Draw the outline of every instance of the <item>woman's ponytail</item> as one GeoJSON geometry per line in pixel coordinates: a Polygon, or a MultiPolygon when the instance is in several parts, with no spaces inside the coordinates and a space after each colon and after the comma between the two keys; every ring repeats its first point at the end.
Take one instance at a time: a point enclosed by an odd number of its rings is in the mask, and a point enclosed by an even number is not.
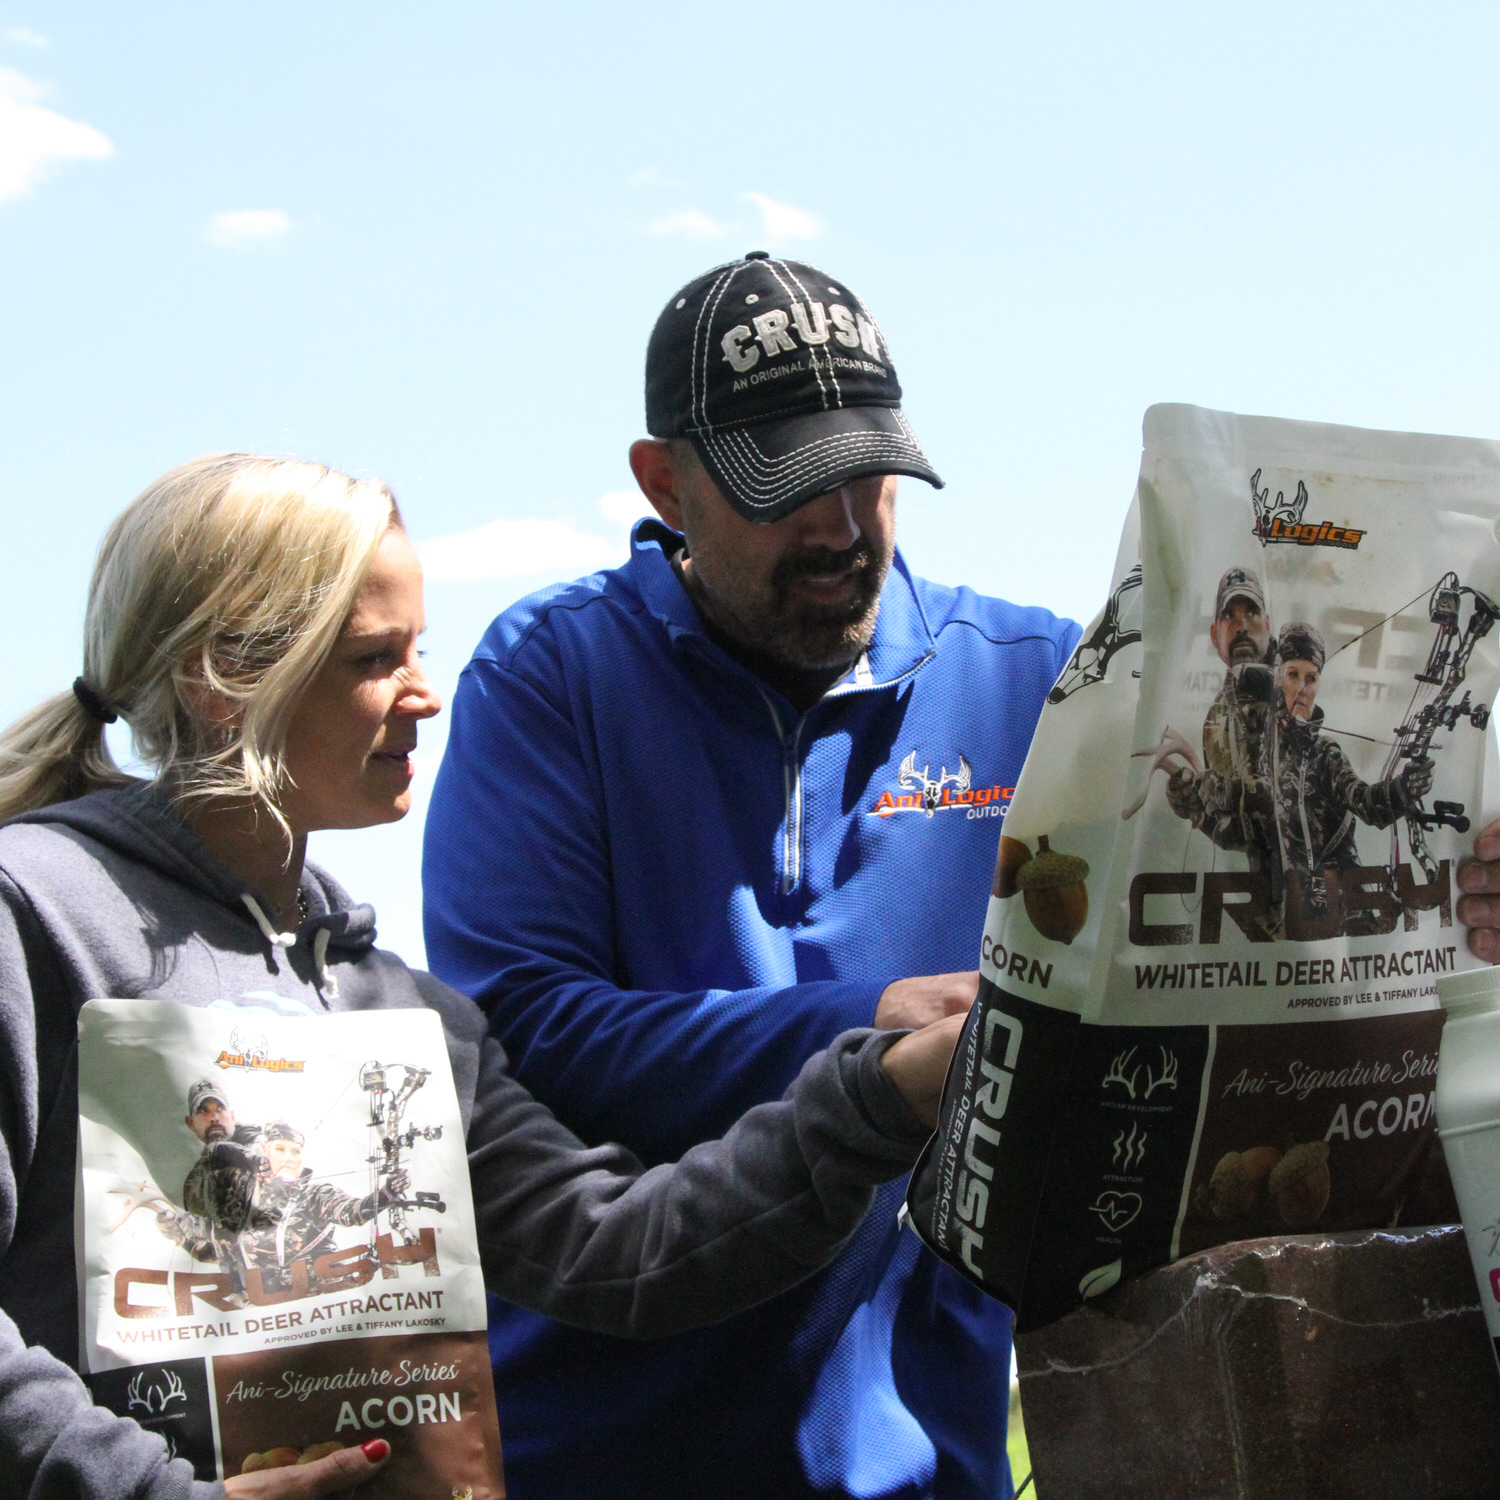
{"type": "MultiPolygon", "coordinates": [[[[0,820],[106,787],[125,784],[129,779],[114,762],[104,738],[105,718],[72,689],[49,697],[0,733],[0,820]]],[[[102,697],[97,706],[110,713],[102,697]]]]}

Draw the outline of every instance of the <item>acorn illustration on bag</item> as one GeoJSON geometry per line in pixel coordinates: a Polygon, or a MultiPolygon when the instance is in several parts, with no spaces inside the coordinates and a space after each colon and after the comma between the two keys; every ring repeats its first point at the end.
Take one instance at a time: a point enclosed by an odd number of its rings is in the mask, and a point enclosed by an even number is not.
{"type": "Polygon", "coordinates": [[[1087,923],[1088,899],[1085,883],[1089,873],[1089,865],[1082,857],[1060,853],[1051,849],[1047,835],[1038,838],[1038,852],[1015,871],[1015,887],[1023,895],[1026,912],[1033,926],[1043,937],[1069,945],[1087,923]]]}
{"type": "Polygon", "coordinates": [[[1331,1178],[1328,1166],[1329,1144],[1319,1139],[1292,1145],[1268,1176],[1267,1188],[1285,1223],[1292,1229],[1305,1228],[1316,1222],[1327,1206],[1331,1189],[1331,1178]]]}
{"type": "Polygon", "coordinates": [[[1268,1192],[1267,1179],[1282,1159],[1283,1153],[1274,1147],[1262,1145],[1243,1151],[1228,1151],[1220,1158],[1206,1187],[1200,1185],[1195,1200],[1200,1208],[1222,1224],[1257,1213],[1262,1207],[1264,1195],[1268,1192]]]}
{"type": "Polygon", "coordinates": [[[1032,857],[1029,846],[1023,841],[1003,834],[1000,839],[992,889],[993,896],[1000,899],[1008,899],[1017,893],[1017,876],[1022,866],[1029,862],[1032,857]]]}

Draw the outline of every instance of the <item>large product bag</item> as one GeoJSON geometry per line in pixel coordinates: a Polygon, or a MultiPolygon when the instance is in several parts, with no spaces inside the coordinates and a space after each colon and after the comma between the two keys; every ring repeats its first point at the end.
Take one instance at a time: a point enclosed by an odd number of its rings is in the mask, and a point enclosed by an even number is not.
{"type": "Polygon", "coordinates": [[[360,1494],[495,1500],[503,1494],[482,1282],[461,1117],[440,1020],[432,1011],[404,1010],[293,1017],[235,1006],[198,1008],[152,1000],[100,999],[86,1003],[80,1017],[77,1216],[84,1369],[97,1401],[159,1433],[206,1481],[290,1463],[381,1437],[392,1440],[393,1459],[360,1494]]]}
{"type": "Polygon", "coordinates": [[[1141,1270],[1218,1243],[1261,1235],[1451,1221],[1457,1215],[1432,1124],[1440,1022],[1434,978],[1474,965],[1454,916],[1457,866],[1495,807],[1489,708],[1500,676],[1500,445],[1246,417],[1174,405],[1148,411],[1141,474],[1108,601],[1050,694],[1004,827],[980,956],[981,987],[951,1068],[938,1131],[912,1179],[908,1211],[931,1248],[1038,1327],[1141,1270]]]}

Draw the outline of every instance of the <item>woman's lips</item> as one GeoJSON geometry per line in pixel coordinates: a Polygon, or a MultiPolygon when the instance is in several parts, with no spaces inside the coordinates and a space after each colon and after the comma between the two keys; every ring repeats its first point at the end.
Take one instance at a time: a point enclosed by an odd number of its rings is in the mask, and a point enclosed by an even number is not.
{"type": "Polygon", "coordinates": [[[409,776],[415,773],[410,757],[416,746],[397,750],[384,749],[372,752],[370,756],[371,761],[388,766],[395,770],[403,772],[409,776]]]}

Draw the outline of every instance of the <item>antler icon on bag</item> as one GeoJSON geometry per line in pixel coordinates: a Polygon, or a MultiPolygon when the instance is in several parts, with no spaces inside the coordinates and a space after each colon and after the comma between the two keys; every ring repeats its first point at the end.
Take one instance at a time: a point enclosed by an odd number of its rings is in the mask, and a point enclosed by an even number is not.
{"type": "Polygon", "coordinates": [[[1134,1046],[1114,1057],[1103,1081],[1104,1088],[1113,1083],[1117,1083],[1123,1086],[1129,1098],[1134,1099],[1136,1095],[1136,1080],[1140,1070],[1139,1065],[1128,1074],[1124,1071],[1136,1051],[1134,1046]]]}
{"type": "Polygon", "coordinates": [[[188,1399],[180,1379],[174,1372],[164,1370],[165,1384],[155,1380],[147,1381],[146,1373],[142,1371],[133,1378],[127,1388],[128,1409],[140,1408],[149,1415],[160,1415],[172,1401],[188,1399]]]}
{"type": "Polygon", "coordinates": [[[1175,1089],[1178,1081],[1178,1060],[1176,1054],[1163,1047],[1158,1047],[1161,1054],[1161,1069],[1158,1073],[1151,1065],[1143,1062],[1130,1066],[1137,1049],[1133,1046],[1113,1058],[1101,1086],[1117,1083],[1124,1088],[1129,1098],[1135,1100],[1138,1096],[1144,1101],[1149,1099],[1156,1089],[1170,1087],[1175,1089]],[[1144,1089],[1139,1089],[1142,1072],[1146,1075],[1144,1089]]]}
{"type": "Polygon", "coordinates": [[[1143,1100],[1149,1099],[1158,1087],[1177,1087],[1178,1057],[1163,1047],[1159,1049],[1162,1055],[1163,1064],[1161,1073],[1157,1074],[1148,1067],[1147,1072],[1147,1085],[1142,1096],[1143,1100]]]}

